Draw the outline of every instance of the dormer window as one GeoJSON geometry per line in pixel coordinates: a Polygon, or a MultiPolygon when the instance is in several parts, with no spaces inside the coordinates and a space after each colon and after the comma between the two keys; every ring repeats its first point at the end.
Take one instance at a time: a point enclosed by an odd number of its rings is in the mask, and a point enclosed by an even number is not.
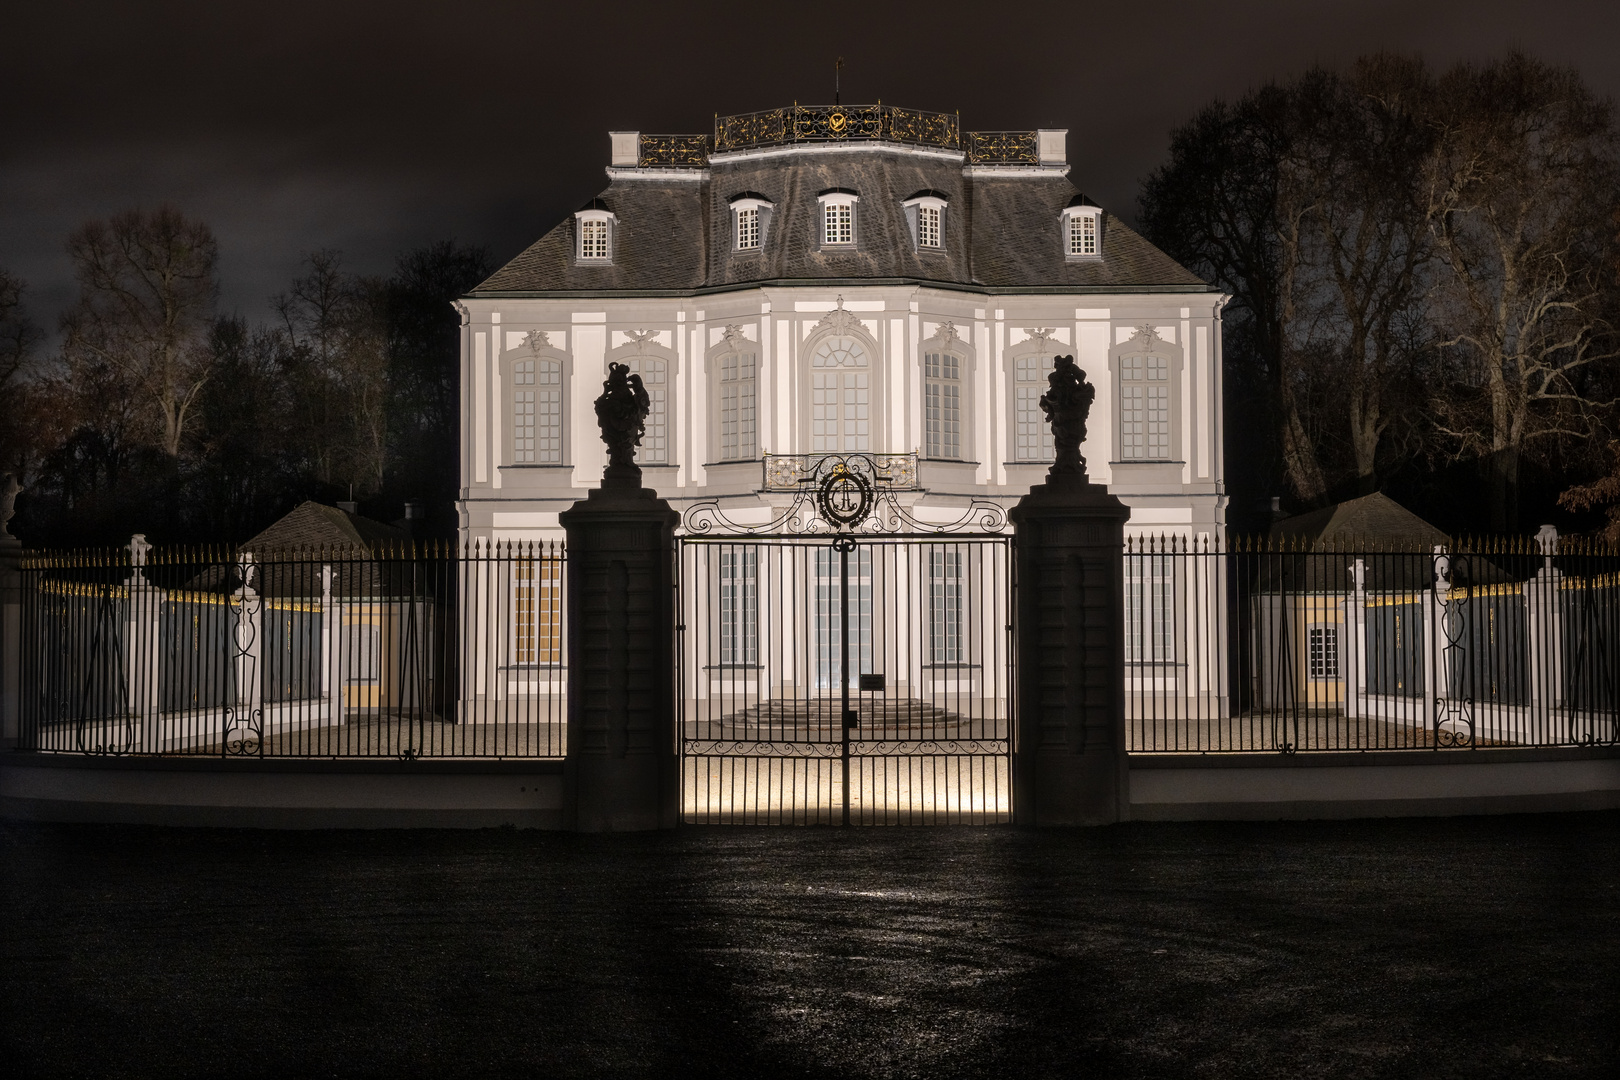
{"type": "Polygon", "coordinates": [[[749,192],[733,197],[730,201],[733,223],[734,250],[740,252],[756,251],[762,249],[768,229],[773,204],[756,193],[749,192]]]}
{"type": "Polygon", "coordinates": [[[919,251],[938,251],[943,249],[944,225],[947,201],[942,193],[925,189],[903,201],[902,205],[915,249],[919,251]]]}
{"type": "Polygon", "coordinates": [[[1066,258],[1071,261],[1097,260],[1101,258],[1101,210],[1079,195],[1074,203],[1063,211],[1063,231],[1066,258]]]}
{"type": "Polygon", "coordinates": [[[612,263],[614,215],[595,200],[591,206],[576,213],[576,233],[577,237],[576,258],[580,263],[612,263]]]}
{"type": "Polygon", "coordinates": [[[844,247],[856,245],[856,213],[855,208],[858,198],[854,193],[840,189],[833,189],[822,194],[817,198],[821,205],[822,226],[821,231],[821,244],[825,247],[844,247]]]}
{"type": "Polygon", "coordinates": [[[934,206],[920,206],[919,211],[919,245],[923,247],[941,247],[941,209],[934,206]]]}

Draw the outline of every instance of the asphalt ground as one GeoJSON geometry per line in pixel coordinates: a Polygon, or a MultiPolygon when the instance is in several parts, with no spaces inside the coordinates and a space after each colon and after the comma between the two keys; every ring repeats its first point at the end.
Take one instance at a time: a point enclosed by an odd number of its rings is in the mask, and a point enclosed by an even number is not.
{"type": "Polygon", "coordinates": [[[1495,818],[1227,825],[1138,825],[1041,835],[1004,828],[689,828],[671,834],[591,837],[516,831],[287,833],[0,824],[0,1075],[22,1077],[528,1077],[583,1076],[1577,1077],[1620,1076],[1620,812],[1495,818]]]}

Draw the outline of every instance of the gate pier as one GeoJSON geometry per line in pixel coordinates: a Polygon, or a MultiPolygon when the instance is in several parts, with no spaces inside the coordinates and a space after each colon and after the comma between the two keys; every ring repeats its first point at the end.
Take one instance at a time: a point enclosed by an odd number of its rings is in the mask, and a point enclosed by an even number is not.
{"type": "Polygon", "coordinates": [[[680,775],[676,748],[674,684],[674,529],[680,516],[636,477],[607,477],[600,488],[559,516],[567,541],[567,756],[564,769],[563,828],[589,832],[672,828],[678,823],[680,775]]]}
{"type": "Polygon", "coordinates": [[[1123,528],[1130,510],[1103,486],[1091,484],[1084,472],[1054,472],[1008,512],[1016,531],[1016,737],[1014,755],[1014,822],[1033,827],[1110,824],[1127,818],[1129,793],[1124,720],[1123,635],[1123,528]]]}

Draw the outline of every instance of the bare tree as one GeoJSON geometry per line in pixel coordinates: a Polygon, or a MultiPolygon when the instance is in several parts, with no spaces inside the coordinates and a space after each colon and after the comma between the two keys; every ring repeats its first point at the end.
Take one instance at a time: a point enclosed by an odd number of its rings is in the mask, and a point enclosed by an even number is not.
{"type": "Polygon", "coordinates": [[[293,350],[298,382],[297,395],[317,479],[326,484],[352,484],[361,491],[374,492],[381,488],[387,463],[389,379],[390,371],[385,289],[381,282],[344,273],[339,252],[323,249],[305,257],[305,272],[273,301],[293,350]]]}
{"type": "Polygon", "coordinates": [[[1608,224],[1617,199],[1611,106],[1593,96],[1576,73],[1513,54],[1495,65],[1458,67],[1440,80],[1439,141],[1427,178],[1429,218],[1445,274],[1441,317],[1448,330],[1445,343],[1456,364],[1462,387],[1436,396],[1436,413],[1461,453],[1488,455],[1493,528],[1515,528],[1521,455],[1533,444],[1591,436],[1605,396],[1593,392],[1592,368],[1619,355],[1603,310],[1612,237],[1608,224]]]}
{"type": "Polygon", "coordinates": [[[140,399],[155,412],[154,440],[172,459],[179,456],[190,412],[212,369],[208,337],[218,288],[216,276],[217,244],[208,225],[187,219],[171,207],[150,211],[132,210],[105,221],[91,221],[72,235],[67,245],[80,287],[80,300],[64,319],[65,349],[70,359],[92,359],[118,371],[140,399]]]}
{"type": "Polygon", "coordinates": [[[34,448],[29,429],[36,413],[30,400],[37,348],[40,338],[39,330],[29,316],[23,301],[26,285],[22,280],[0,268],[0,399],[7,403],[0,411],[0,473],[11,471],[19,482],[24,482],[28,457],[34,448]]]}
{"type": "Polygon", "coordinates": [[[1231,293],[1234,299],[1226,314],[1228,375],[1232,407],[1247,411],[1263,400],[1262,413],[1237,431],[1271,428],[1275,435],[1275,457],[1288,484],[1304,501],[1318,501],[1327,487],[1300,401],[1302,373],[1286,345],[1296,313],[1292,291],[1305,208],[1285,192],[1284,163],[1294,136],[1290,90],[1270,84],[1232,104],[1216,101],[1171,135],[1171,160],[1147,178],[1139,204],[1141,222],[1148,238],[1178,260],[1231,293]]]}
{"type": "Polygon", "coordinates": [[[1297,281],[1289,289],[1313,309],[1314,318],[1295,320],[1305,351],[1332,369],[1333,415],[1342,425],[1359,491],[1377,490],[1380,443],[1398,415],[1390,399],[1424,357],[1427,334],[1422,331],[1431,248],[1421,195],[1424,169],[1433,140],[1428,114],[1433,87],[1420,61],[1383,54],[1358,61],[1348,78],[1317,71],[1306,76],[1296,88],[1298,134],[1287,162],[1307,228],[1297,281]]]}

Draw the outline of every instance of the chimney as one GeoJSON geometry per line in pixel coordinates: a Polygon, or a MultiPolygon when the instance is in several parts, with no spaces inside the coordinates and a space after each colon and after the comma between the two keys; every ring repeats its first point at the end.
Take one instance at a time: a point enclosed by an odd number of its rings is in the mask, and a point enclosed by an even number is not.
{"type": "Polygon", "coordinates": [[[341,500],[336,503],[337,508],[349,514],[357,514],[357,502],[350,500],[341,500]]]}
{"type": "Polygon", "coordinates": [[[636,168],[639,163],[639,132],[610,132],[611,148],[611,166],[616,167],[636,168]]]}
{"type": "Polygon", "coordinates": [[[1067,165],[1066,152],[1067,129],[1038,129],[1037,134],[1037,143],[1038,163],[1043,166],[1067,165]]]}

